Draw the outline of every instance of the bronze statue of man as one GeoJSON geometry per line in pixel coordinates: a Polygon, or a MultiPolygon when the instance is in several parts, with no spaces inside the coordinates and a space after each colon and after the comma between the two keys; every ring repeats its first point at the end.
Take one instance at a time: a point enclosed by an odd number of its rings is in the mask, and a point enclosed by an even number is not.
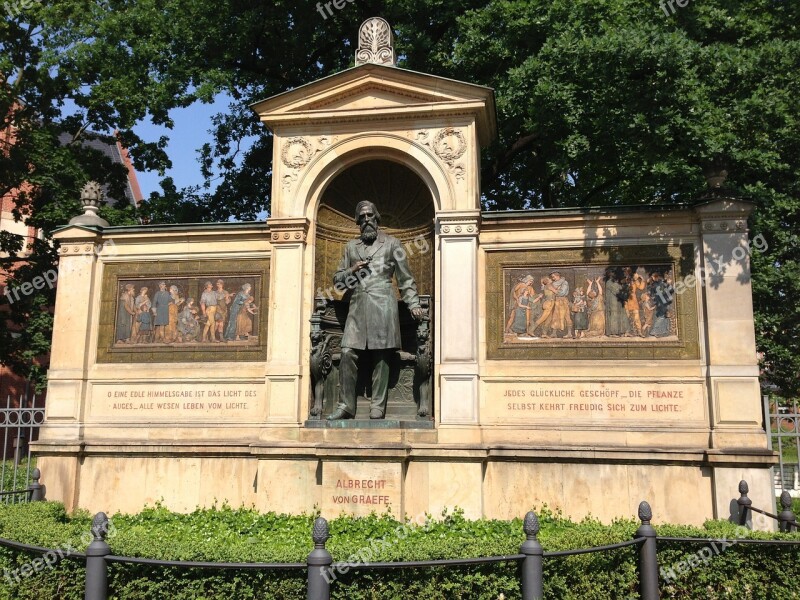
{"type": "Polygon", "coordinates": [[[339,372],[340,388],[338,407],[328,416],[328,420],[351,419],[356,415],[356,386],[359,362],[369,353],[372,360],[372,390],[370,419],[384,419],[388,395],[388,385],[391,356],[401,345],[398,305],[392,285],[392,276],[396,277],[401,296],[414,318],[419,319],[422,314],[415,282],[407,263],[405,251],[397,239],[379,230],[380,215],[372,201],[361,201],[356,205],[355,218],[361,232],[361,236],[346,243],[343,257],[333,278],[334,286],[344,286],[349,296],[349,309],[341,345],[341,356],[339,372]]]}

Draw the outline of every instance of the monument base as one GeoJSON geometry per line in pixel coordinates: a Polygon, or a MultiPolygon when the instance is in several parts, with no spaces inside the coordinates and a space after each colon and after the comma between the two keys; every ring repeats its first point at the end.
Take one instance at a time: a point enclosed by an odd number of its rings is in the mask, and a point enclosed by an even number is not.
{"type": "MultiPolygon", "coordinates": [[[[632,518],[641,499],[652,504],[656,522],[701,525],[708,519],[728,519],[735,514],[739,480],[749,481],[753,505],[770,511],[773,505],[770,464],[775,461],[771,454],[755,449],[723,454],[707,450],[588,447],[576,449],[487,444],[438,444],[435,431],[389,428],[368,430],[304,429],[300,441],[215,445],[141,443],[134,445],[85,444],[71,452],[39,443],[36,449],[48,499],[63,501],[69,510],[138,512],[142,507],[160,502],[174,511],[189,511],[226,502],[232,506],[252,506],[261,511],[299,514],[320,510],[328,519],[343,513],[357,515],[390,512],[398,518],[462,509],[467,518],[518,518],[531,508],[549,507],[576,521],[590,515],[606,523],[616,518],[632,518]],[[346,433],[353,439],[345,443],[338,434],[346,433]]],[[[755,529],[772,529],[772,523],[755,519],[755,529]]]]}

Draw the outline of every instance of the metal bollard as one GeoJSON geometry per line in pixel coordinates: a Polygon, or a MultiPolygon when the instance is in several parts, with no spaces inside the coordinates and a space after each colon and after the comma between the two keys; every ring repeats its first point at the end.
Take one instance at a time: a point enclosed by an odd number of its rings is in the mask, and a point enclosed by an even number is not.
{"type": "Polygon", "coordinates": [[[312,536],[315,546],[307,558],[308,581],[307,600],[330,600],[330,577],[331,571],[327,569],[332,565],[332,557],[325,547],[325,543],[330,538],[327,520],[319,516],[314,522],[312,536]]]}
{"type": "Polygon", "coordinates": [[[39,468],[34,468],[31,474],[33,480],[28,489],[30,493],[29,498],[31,502],[44,501],[44,486],[40,483],[41,473],[39,468]]]}
{"type": "Polygon", "coordinates": [[[520,553],[525,555],[521,565],[521,584],[523,600],[541,600],[543,596],[543,549],[537,538],[540,527],[538,518],[534,511],[529,511],[524,518],[523,527],[526,537],[520,548],[520,553]]]}
{"type": "Polygon", "coordinates": [[[99,511],[93,519],[91,530],[94,539],[86,549],[86,571],[85,600],[107,600],[108,587],[107,582],[107,565],[104,557],[112,553],[105,540],[108,531],[109,521],[105,513],[99,511]]]}
{"type": "Polygon", "coordinates": [[[638,514],[641,524],[634,536],[646,538],[639,551],[638,571],[640,586],[640,600],[659,600],[660,596],[658,579],[659,573],[657,555],[657,535],[655,529],[651,526],[652,512],[650,504],[643,500],[638,507],[638,514]]]}
{"type": "Polygon", "coordinates": [[[788,491],[784,490],[781,495],[780,502],[783,509],[778,515],[779,523],[779,531],[783,533],[790,533],[794,530],[797,530],[796,518],[793,512],[791,511],[792,499],[788,491]]]}
{"type": "Polygon", "coordinates": [[[748,498],[749,486],[745,480],[741,480],[738,487],[740,498],[736,500],[739,507],[739,526],[746,526],[752,504],[752,500],[748,498]]]}

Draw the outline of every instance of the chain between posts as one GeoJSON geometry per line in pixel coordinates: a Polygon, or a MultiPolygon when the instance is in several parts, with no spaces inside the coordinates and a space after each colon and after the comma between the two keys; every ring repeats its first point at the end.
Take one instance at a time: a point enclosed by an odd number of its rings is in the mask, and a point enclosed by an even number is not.
{"type": "Polygon", "coordinates": [[[786,489],[781,493],[780,500],[782,511],[777,515],[753,506],[752,505],[752,500],[747,497],[749,491],[749,487],[746,481],[742,480],[739,484],[739,488],[740,498],[736,500],[739,507],[739,525],[748,526],[752,529],[752,523],[748,522],[748,518],[753,511],[778,521],[779,531],[782,533],[789,533],[800,530],[800,525],[796,515],[791,511],[792,500],[791,496],[786,489]]]}

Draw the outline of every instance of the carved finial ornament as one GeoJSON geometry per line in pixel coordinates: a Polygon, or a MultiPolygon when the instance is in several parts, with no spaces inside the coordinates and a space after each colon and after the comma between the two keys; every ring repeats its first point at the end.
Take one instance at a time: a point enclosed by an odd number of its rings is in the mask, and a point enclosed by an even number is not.
{"type": "Polygon", "coordinates": [[[648,502],[642,501],[638,508],[638,516],[640,520],[644,523],[649,523],[652,518],[652,511],[650,506],[648,502]]]}
{"type": "Polygon", "coordinates": [[[104,198],[104,193],[101,184],[95,181],[89,181],[82,187],[80,195],[80,201],[84,209],[84,214],[72,218],[69,223],[73,225],[80,225],[96,227],[108,227],[109,223],[97,215],[98,209],[103,204],[104,198]]]}
{"type": "Polygon", "coordinates": [[[102,186],[97,181],[88,181],[81,190],[81,194],[80,196],[81,202],[84,207],[89,206],[99,207],[102,202],[103,196],[102,186]]]}
{"type": "Polygon", "coordinates": [[[103,512],[99,512],[94,517],[92,522],[91,529],[94,541],[105,541],[109,527],[109,521],[107,515],[103,512]]]}
{"type": "Polygon", "coordinates": [[[363,22],[359,29],[358,42],[355,65],[358,66],[369,63],[396,66],[396,60],[393,43],[393,33],[387,21],[378,17],[373,17],[363,22]]]}
{"type": "Polygon", "coordinates": [[[540,525],[538,517],[534,511],[529,511],[526,515],[523,522],[523,529],[525,533],[529,538],[533,538],[537,536],[540,530],[540,525]]]}
{"type": "Polygon", "coordinates": [[[312,530],[312,538],[316,547],[324,547],[325,543],[329,538],[329,528],[327,520],[322,517],[319,517],[315,519],[312,530]]]}

